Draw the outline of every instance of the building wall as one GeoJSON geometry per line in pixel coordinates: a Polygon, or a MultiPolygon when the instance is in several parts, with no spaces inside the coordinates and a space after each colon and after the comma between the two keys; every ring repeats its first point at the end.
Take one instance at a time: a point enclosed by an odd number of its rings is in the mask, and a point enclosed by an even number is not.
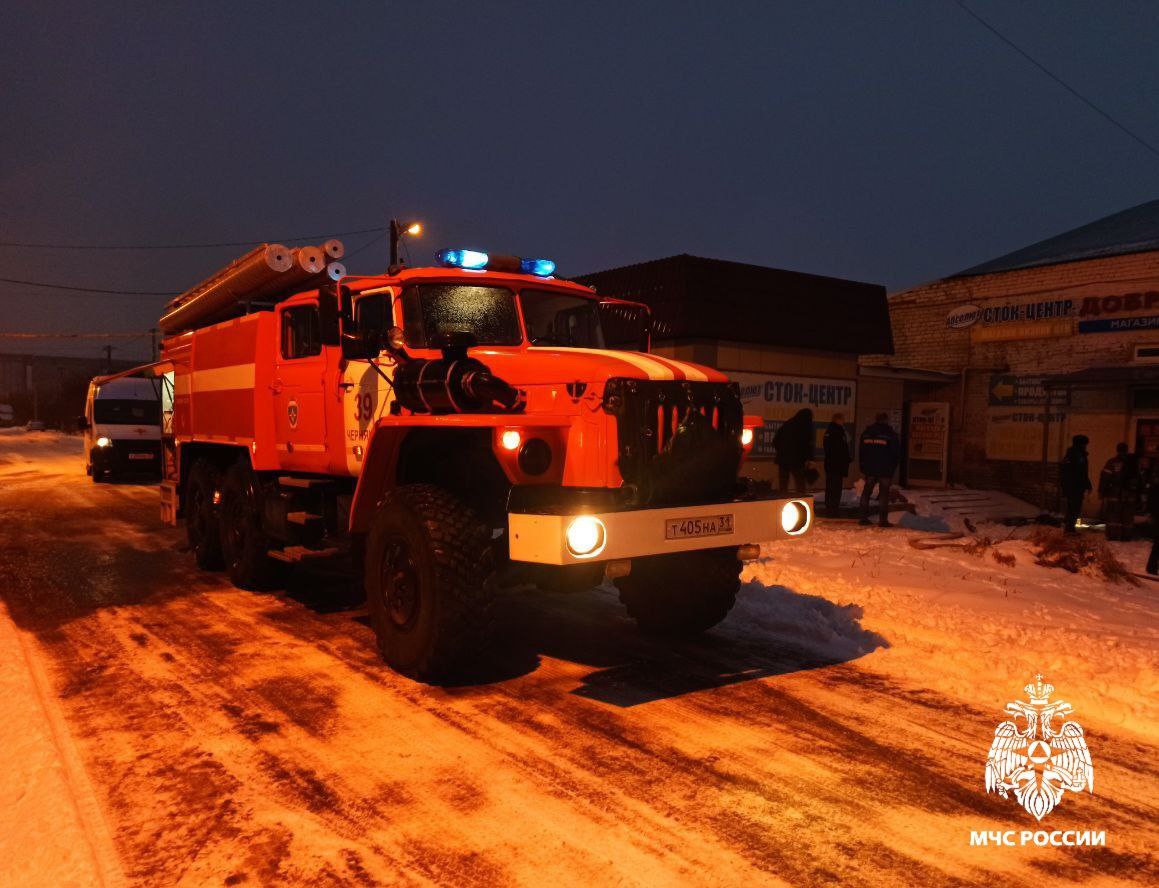
{"type": "MultiPolygon", "coordinates": [[[[83,411],[89,381],[95,376],[107,373],[109,368],[104,359],[0,353],[0,404],[12,405],[16,424],[23,424],[35,416],[53,426],[73,429],[76,419],[83,411]]],[[[133,367],[133,362],[113,361],[111,368],[115,371],[133,367]]]]}
{"type": "MultiPolygon", "coordinates": [[[[1093,477],[1121,439],[1133,444],[1134,421],[1145,416],[1159,416],[1159,410],[1134,413],[1125,390],[1076,393],[1071,404],[1004,403],[1002,391],[1033,391],[1021,381],[1093,367],[1130,365],[1136,344],[1159,344],[1159,251],[968,277],[948,278],[891,295],[890,302],[895,355],[864,357],[862,363],[963,373],[964,379],[936,394],[953,404],[950,479],[974,486],[997,487],[1046,506],[1055,506],[1058,455],[1075,433],[1091,436],[1090,454],[1093,477]],[[1001,459],[995,454],[1010,453],[1018,440],[1025,454],[1036,448],[1033,458],[1001,459]],[[1120,330],[1088,332],[1093,323],[1115,323],[1120,330]],[[1044,430],[1051,454],[1044,470],[1041,453],[1044,430]],[[968,324],[971,306],[989,313],[968,324]],[[1020,383],[1014,387],[994,377],[1014,378],[1020,383]],[[959,326],[949,324],[951,312],[957,315],[959,326]]],[[[1088,514],[1098,510],[1098,498],[1088,499],[1088,514]]]]}
{"type": "MultiPolygon", "coordinates": [[[[823,428],[834,411],[844,413],[850,434],[864,427],[861,421],[861,386],[857,355],[722,341],[698,341],[694,342],[657,342],[652,349],[656,354],[711,366],[735,377],[739,382],[758,382],[745,374],[753,374],[772,381],[846,381],[854,394],[850,405],[804,401],[798,404],[771,403],[759,398],[745,399],[746,414],[766,417],[766,434],[769,438],[782,420],[802,406],[814,409],[818,448],[823,428]]],[[[753,479],[776,481],[777,469],[771,459],[757,457],[747,460],[745,474],[753,479]]],[[[812,487],[824,488],[823,472],[812,487]]],[[[823,468],[819,459],[815,466],[820,472],[823,468]]],[[[855,473],[846,482],[853,483],[855,473]]]]}

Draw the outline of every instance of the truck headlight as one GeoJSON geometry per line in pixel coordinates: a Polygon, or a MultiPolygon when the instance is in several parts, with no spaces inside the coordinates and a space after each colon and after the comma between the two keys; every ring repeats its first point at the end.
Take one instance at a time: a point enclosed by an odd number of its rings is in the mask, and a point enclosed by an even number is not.
{"type": "Polygon", "coordinates": [[[809,519],[809,510],[803,502],[792,501],[784,504],[782,508],[781,519],[782,527],[786,533],[793,535],[801,533],[808,527],[809,519]]]}
{"type": "Polygon", "coordinates": [[[741,437],[741,443],[743,447],[747,447],[752,444],[754,437],[754,429],[748,427],[742,428],[741,437]]]}
{"type": "Polygon", "coordinates": [[[105,436],[101,436],[96,439],[95,443],[97,447],[102,448],[110,447],[112,443],[111,439],[105,436]]]}
{"type": "Polygon", "coordinates": [[[572,520],[568,526],[565,534],[567,547],[573,556],[581,558],[588,558],[596,556],[604,549],[606,542],[606,527],[600,519],[594,516],[586,515],[581,515],[572,520]]]}

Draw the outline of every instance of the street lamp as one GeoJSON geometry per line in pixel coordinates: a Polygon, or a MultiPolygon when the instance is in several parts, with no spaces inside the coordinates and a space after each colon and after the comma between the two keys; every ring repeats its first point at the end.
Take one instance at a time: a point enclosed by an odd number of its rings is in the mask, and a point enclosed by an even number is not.
{"type": "Polygon", "coordinates": [[[420,235],[422,231],[422,226],[419,222],[401,223],[396,219],[390,219],[390,250],[389,263],[391,270],[396,269],[399,264],[398,247],[403,235],[416,236],[420,235]]]}

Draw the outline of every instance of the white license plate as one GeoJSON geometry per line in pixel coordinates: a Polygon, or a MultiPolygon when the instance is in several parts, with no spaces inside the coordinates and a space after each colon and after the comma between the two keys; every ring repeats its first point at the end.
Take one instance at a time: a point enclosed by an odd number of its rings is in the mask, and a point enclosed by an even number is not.
{"type": "Polygon", "coordinates": [[[128,454],[128,460],[149,460],[155,458],[155,455],[151,453],[132,453],[128,454]]]}
{"type": "Polygon", "coordinates": [[[733,514],[720,515],[690,518],[667,519],[665,525],[665,538],[670,540],[733,534],[733,514]]]}

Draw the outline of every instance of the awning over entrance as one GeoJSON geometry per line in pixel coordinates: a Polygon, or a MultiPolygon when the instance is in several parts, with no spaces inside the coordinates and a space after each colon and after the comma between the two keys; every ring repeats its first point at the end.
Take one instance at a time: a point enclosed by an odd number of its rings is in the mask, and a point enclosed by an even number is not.
{"type": "Polygon", "coordinates": [[[957,372],[949,372],[897,366],[890,364],[878,365],[864,364],[859,367],[859,374],[864,377],[901,379],[906,381],[942,384],[955,380],[961,375],[957,372]]]}
{"type": "Polygon", "coordinates": [[[1068,373],[1044,377],[1042,381],[1043,387],[1053,389],[1146,387],[1159,386],[1159,365],[1147,366],[1132,366],[1119,365],[1104,367],[1094,367],[1068,373]]]}

